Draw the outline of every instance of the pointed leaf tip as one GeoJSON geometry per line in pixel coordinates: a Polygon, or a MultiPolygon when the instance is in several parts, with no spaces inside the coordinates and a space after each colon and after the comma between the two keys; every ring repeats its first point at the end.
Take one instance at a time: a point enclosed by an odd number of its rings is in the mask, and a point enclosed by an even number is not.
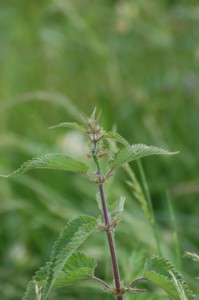
{"type": "Polygon", "coordinates": [[[75,129],[81,131],[82,133],[86,133],[87,131],[87,129],[83,126],[75,122],[65,122],[52,126],[50,126],[49,129],[52,129],[62,127],[73,129],[75,129]]]}
{"type": "Polygon", "coordinates": [[[126,147],[130,147],[130,146],[127,140],[124,138],[119,134],[118,133],[113,131],[108,131],[110,132],[105,133],[104,138],[108,139],[112,139],[122,144],[126,147]]]}
{"type": "Polygon", "coordinates": [[[90,117],[90,119],[93,119],[91,120],[95,119],[96,111],[97,111],[97,107],[95,107],[90,117]]]}
{"type": "Polygon", "coordinates": [[[125,198],[124,196],[120,196],[120,198],[114,201],[110,204],[108,206],[109,212],[112,214],[116,214],[120,213],[124,210],[125,198]]]}
{"type": "Polygon", "coordinates": [[[1,174],[0,177],[5,178],[7,178],[13,175],[15,173],[10,173],[12,174],[4,175],[1,174]]]}
{"type": "Polygon", "coordinates": [[[131,161],[138,159],[142,157],[154,155],[173,155],[178,153],[180,152],[170,152],[161,148],[160,148],[153,146],[149,146],[142,144],[136,144],[131,146],[123,148],[123,149],[116,153],[115,158],[114,158],[110,161],[109,165],[111,169],[115,169],[122,166],[123,164],[128,163],[131,161]]]}
{"type": "Polygon", "coordinates": [[[86,174],[85,173],[88,171],[89,167],[85,164],[81,162],[75,160],[68,156],[64,154],[58,153],[51,153],[53,154],[48,154],[39,156],[22,164],[21,167],[14,172],[8,175],[0,175],[3,177],[9,177],[15,175],[15,176],[20,175],[30,170],[35,169],[54,169],[73,172],[86,174]]]}

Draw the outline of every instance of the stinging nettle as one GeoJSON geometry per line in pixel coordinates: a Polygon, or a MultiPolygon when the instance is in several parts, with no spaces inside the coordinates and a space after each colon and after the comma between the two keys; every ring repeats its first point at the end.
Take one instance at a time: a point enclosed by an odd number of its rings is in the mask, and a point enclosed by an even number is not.
{"type": "MultiPolygon", "coordinates": [[[[80,131],[87,138],[89,151],[86,155],[91,161],[95,169],[94,173],[91,167],[85,163],[76,160],[62,153],[54,153],[42,155],[23,163],[19,169],[9,175],[0,175],[3,177],[7,177],[15,175],[19,175],[33,169],[55,169],[77,173],[83,175],[90,181],[97,185],[98,189],[97,200],[100,212],[100,216],[96,218],[86,215],[77,216],[68,222],[62,230],[58,239],[52,248],[50,259],[44,267],[40,268],[28,285],[23,300],[46,300],[52,288],[66,287],[85,280],[95,281],[105,292],[110,294],[118,300],[124,299],[125,295],[129,293],[137,294],[146,291],[136,287],[140,281],[148,281],[154,283],[165,291],[172,299],[182,300],[178,291],[180,285],[187,299],[193,298],[193,294],[184,281],[182,277],[175,269],[168,260],[162,257],[154,256],[146,259],[142,274],[138,277],[133,279],[128,283],[124,283],[120,276],[118,261],[114,239],[114,234],[120,221],[120,216],[124,208],[125,198],[121,196],[119,199],[108,204],[106,200],[104,185],[117,170],[122,167],[126,167],[128,163],[146,156],[157,155],[172,155],[179,152],[172,152],[153,146],[149,146],[142,144],[130,145],[127,140],[117,133],[112,131],[106,132],[99,124],[101,112],[97,113],[95,108],[89,119],[82,117],[82,125],[74,122],[65,122],[49,128],[54,128],[63,127],[80,131]],[[95,271],[97,264],[97,260],[77,250],[90,235],[97,232],[106,234],[110,257],[110,265],[112,269],[113,279],[111,285],[95,275],[95,271]],[[121,144],[121,149],[116,151],[116,153],[112,153],[109,141],[110,140],[121,144]],[[101,158],[107,162],[101,166],[101,158]]],[[[153,227],[153,216],[148,216],[149,221],[153,227]]],[[[143,202],[145,212],[148,204],[143,202]]],[[[145,213],[150,215],[150,210],[145,213]]]]}

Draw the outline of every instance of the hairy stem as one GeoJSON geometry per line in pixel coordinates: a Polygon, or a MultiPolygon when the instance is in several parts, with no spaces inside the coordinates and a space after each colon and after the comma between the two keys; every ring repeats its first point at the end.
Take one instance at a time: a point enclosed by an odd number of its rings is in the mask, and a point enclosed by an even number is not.
{"type": "Polygon", "coordinates": [[[96,154],[97,144],[96,138],[94,134],[93,135],[93,145],[92,156],[96,166],[97,170],[96,175],[97,173],[98,179],[98,184],[99,190],[102,206],[102,210],[105,224],[107,231],[106,231],[109,248],[109,250],[111,258],[113,274],[115,284],[116,300],[123,300],[123,296],[121,295],[120,294],[121,286],[120,279],[120,275],[119,271],[118,264],[115,247],[113,236],[110,227],[111,229],[111,217],[110,217],[108,212],[106,199],[104,191],[103,180],[103,176],[98,158],[96,154]]]}
{"type": "MultiPolygon", "coordinates": [[[[107,231],[107,237],[109,248],[112,263],[113,275],[114,275],[115,287],[118,292],[120,291],[120,286],[121,288],[120,281],[120,277],[117,259],[115,247],[112,233],[111,231],[107,231]]],[[[107,228],[110,228],[111,222],[108,212],[107,207],[105,195],[102,181],[100,184],[99,182],[99,190],[102,204],[102,208],[105,224],[107,228]]],[[[115,297],[117,300],[121,300],[123,299],[122,295],[119,295],[115,297]]]]}

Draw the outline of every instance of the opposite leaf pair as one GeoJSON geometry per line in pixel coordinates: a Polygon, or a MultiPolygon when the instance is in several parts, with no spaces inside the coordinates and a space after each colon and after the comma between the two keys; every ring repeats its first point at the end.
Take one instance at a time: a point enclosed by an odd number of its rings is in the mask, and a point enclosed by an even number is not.
{"type": "Polygon", "coordinates": [[[46,300],[51,289],[70,285],[85,279],[95,280],[104,288],[118,300],[122,300],[125,293],[130,292],[135,293],[143,291],[134,287],[137,282],[141,280],[147,280],[156,284],[166,291],[173,299],[180,300],[178,290],[175,284],[175,280],[183,287],[188,298],[192,294],[180,276],[174,269],[167,260],[156,257],[147,260],[143,274],[125,286],[121,280],[119,270],[114,240],[112,232],[117,224],[114,218],[112,221],[112,216],[123,210],[124,197],[108,206],[104,191],[104,182],[108,180],[113,174],[115,170],[121,167],[125,164],[143,157],[153,155],[171,155],[178,152],[170,152],[157,147],[138,144],[130,146],[128,142],[121,136],[114,132],[106,132],[98,125],[100,113],[96,118],[96,111],[95,109],[88,121],[84,119],[84,126],[76,123],[62,123],[53,127],[63,127],[72,128],[78,130],[85,135],[89,142],[88,146],[90,150],[88,157],[92,159],[95,169],[94,177],[89,174],[89,166],[82,162],[77,161],[64,154],[56,153],[42,155],[24,163],[20,168],[13,173],[5,177],[22,174],[32,169],[55,169],[79,173],[84,175],[90,180],[98,184],[99,194],[98,204],[102,214],[104,223],[99,219],[88,216],[81,216],[69,221],[62,231],[58,239],[53,248],[49,262],[37,272],[33,279],[29,284],[23,300],[46,300]],[[94,275],[94,273],[97,263],[94,258],[89,257],[85,254],[77,251],[80,246],[88,237],[92,233],[99,231],[102,227],[106,233],[112,266],[114,283],[113,287],[94,275]],[[103,142],[110,139],[120,143],[125,146],[113,155],[110,150],[105,149],[103,142]],[[104,155],[107,159],[107,165],[104,176],[99,161],[104,155]]]}

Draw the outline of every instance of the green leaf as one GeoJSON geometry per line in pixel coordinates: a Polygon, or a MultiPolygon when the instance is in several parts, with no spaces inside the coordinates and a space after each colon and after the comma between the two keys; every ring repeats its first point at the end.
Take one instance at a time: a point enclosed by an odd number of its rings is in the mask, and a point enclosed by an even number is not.
{"type": "Polygon", "coordinates": [[[96,269],[97,264],[96,260],[80,252],[76,252],[70,257],[62,270],[57,278],[56,282],[55,283],[55,287],[59,287],[68,286],[80,281],[89,279],[90,278],[94,275],[95,267],[96,269]]]}
{"type": "Polygon", "coordinates": [[[127,147],[129,147],[130,146],[127,140],[124,138],[119,134],[115,132],[111,131],[107,132],[104,136],[104,138],[108,139],[112,139],[115,140],[115,141],[120,143],[127,147]]]}
{"type": "Polygon", "coordinates": [[[190,290],[180,274],[174,268],[169,261],[164,258],[160,258],[155,256],[150,257],[152,258],[147,259],[145,266],[144,275],[144,277],[153,283],[154,283],[160,287],[168,293],[172,298],[177,300],[181,300],[176,284],[173,279],[174,275],[179,284],[183,289],[185,293],[188,298],[193,297],[194,297],[193,293],[190,290]]]}
{"type": "Polygon", "coordinates": [[[62,127],[74,129],[81,131],[83,133],[87,133],[87,129],[83,126],[75,122],[65,122],[49,127],[49,129],[52,129],[62,127]]]}
{"type": "Polygon", "coordinates": [[[170,152],[160,148],[153,146],[149,146],[142,144],[134,144],[136,145],[131,145],[133,146],[123,148],[121,151],[117,152],[114,158],[110,161],[109,165],[111,169],[115,169],[122,166],[123,164],[128,163],[131,161],[138,159],[142,157],[153,155],[171,155],[179,153],[177,152],[170,152]]]}
{"type": "Polygon", "coordinates": [[[8,177],[14,175],[20,175],[30,170],[35,169],[55,169],[74,172],[82,173],[86,173],[88,171],[89,167],[83,163],[75,160],[71,158],[64,154],[58,153],[53,153],[55,154],[50,154],[42,155],[26,162],[21,165],[21,167],[11,174],[9,175],[0,175],[3,177],[8,177]]]}
{"type": "MultiPolygon", "coordinates": [[[[111,214],[116,214],[122,212],[124,208],[125,198],[124,196],[120,196],[120,198],[116,200],[111,203],[107,203],[108,212],[111,214]]],[[[102,205],[100,195],[98,192],[96,195],[96,200],[98,204],[98,207],[101,211],[102,209],[102,205]]]]}
{"type": "Polygon", "coordinates": [[[171,270],[170,272],[169,270],[170,275],[171,274],[173,281],[174,284],[178,292],[178,294],[180,298],[180,300],[188,300],[188,298],[186,297],[184,289],[182,285],[177,279],[171,270]]]}
{"type": "Polygon", "coordinates": [[[37,283],[37,291],[38,289],[42,295],[39,295],[41,300],[46,300],[51,289],[55,284],[64,268],[73,254],[77,249],[88,237],[92,233],[97,230],[98,226],[98,220],[92,217],[88,216],[80,216],[68,222],[61,232],[60,236],[54,246],[51,254],[51,258],[49,262],[43,267],[38,271],[33,279],[29,284],[23,300],[37,300],[36,290],[35,288],[37,283]]]}
{"type": "Polygon", "coordinates": [[[108,209],[111,214],[120,213],[122,212],[124,208],[125,198],[124,196],[120,196],[120,198],[114,201],[110,204],[108,205],[108,209]]]}

